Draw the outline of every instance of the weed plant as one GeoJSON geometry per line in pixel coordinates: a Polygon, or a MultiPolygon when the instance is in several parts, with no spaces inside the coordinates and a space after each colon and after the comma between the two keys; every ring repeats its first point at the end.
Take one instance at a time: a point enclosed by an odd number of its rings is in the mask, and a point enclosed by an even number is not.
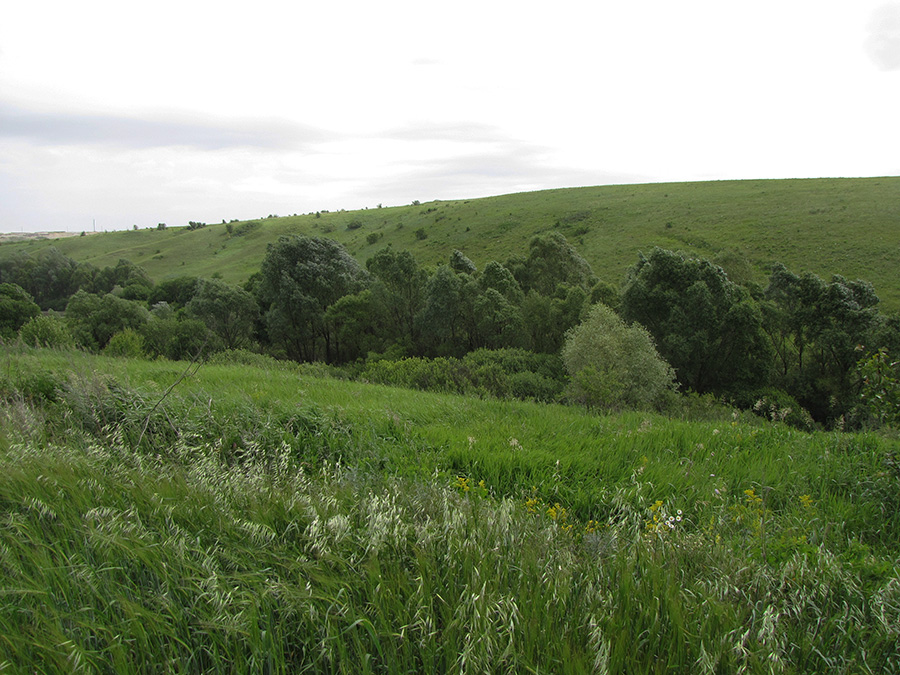
{"type": "Polygon", "coordinates": [[[805,433],[755,419],[687,421],[634,413],[600,417],[560,406],[463,398],[313,377],[264,363],[199,367],[10,346],[0,360],[0,504],[0,672],[150,673],[257,672],[391,673],[402,672],[890,673],[900,671],[900,477],[897,441],[867,434],[805,433]]]}

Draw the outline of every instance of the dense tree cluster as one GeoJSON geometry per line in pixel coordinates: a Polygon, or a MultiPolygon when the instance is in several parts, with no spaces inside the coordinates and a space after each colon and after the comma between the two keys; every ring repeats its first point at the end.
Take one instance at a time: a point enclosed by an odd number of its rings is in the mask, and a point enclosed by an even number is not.
{"type": "Polygon", "coordinates": [[[329,239],[301,236],[282,237],[270,245],[258,272],[241,288],[216,279],[172,278],[154,284],[143,269],[126,260],[102,269],[74,261],[52,248],[36,256],[20,254],[0,264],[0,337],[51,346],[72,344],[112,353],[183,359],[204,351],[248,349],[299,361],[324,361],[376,382],[546,399],[562,395],[597,408],[660,407],[672,400],[674,388],[709,395],[801,424],[851,424],[864,418],[895,419],[872,382],[893,384],[888,355],[900,353],[900,320],[877,311],[878,298],[870,284],[835,276],[829,281],[774,265],[766,286],[734,283],[722,268],[709,261],[658,248],[639,258],[619,288],[598,280],[587,261],[556,231],[533,239],[524,253],[504,262],[490,261],[480,270],[462,251],[451,251],[447,263],[425,270],[409,252],[385,247],[361,265],[338,243],[329,239]]]}

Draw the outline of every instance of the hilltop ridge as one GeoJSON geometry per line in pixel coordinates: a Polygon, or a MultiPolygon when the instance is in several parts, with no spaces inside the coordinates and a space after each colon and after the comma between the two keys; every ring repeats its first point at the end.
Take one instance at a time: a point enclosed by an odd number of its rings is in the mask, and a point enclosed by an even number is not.
{"type": "Polygon", "coordinates": [[[144,267],[155,281],[184,275],[219,276],[232,283],[243,283],[257,270],[268,245],[282,235],[298,234],[334,238],[362,263],[385,245],[410,251],[424,266],[446,262],[454,248],[463,251],[479,268],[491,260],[504,261],[524,250],[532,236],[553,230],[561,232],[591,264],[600,279],[618,285],[640,254],[656,246],[682,251],[718,262],[737,282],[764,282],[773,263],[781,262],[794,271],[810,271],[826,279],[835,274],[872,281],[886,309],[900,310],[900,285],[895,274],[900,264],[900,177],[818,179],[757,180],[627,185],[555,189],[483,198],[425,202],[402,206],[275,217],[191,227],[169,227],[11,242],[0,245],[0,260],[21,251],[34,252],[53,245],[69,257],[103,267],[125,258],[144,267]]]}

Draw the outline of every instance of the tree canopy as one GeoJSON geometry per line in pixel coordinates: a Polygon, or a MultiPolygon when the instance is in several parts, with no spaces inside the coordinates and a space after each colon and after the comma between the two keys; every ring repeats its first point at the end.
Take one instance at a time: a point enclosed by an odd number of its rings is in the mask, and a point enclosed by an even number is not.
{"type": "Polygon", "coordinates": [[[261,266],[258,284],[258,296],[265,315],[270,337],[284,348],[288,356],[300,360],[314,360],[318,355],[331,362],[333,355],[333,335],[324,319],[327,309],[342,297],[360,290],[369,284],[369,275],[338,242],[329,239],[295,235],[280,237],[274,244],[270,244],[261,266]]]}
{"type": "Polygon", "coordinates": [[[680,385],[699,393],[734,394],[767,385],[772,360],[769,343],[762,329],[762,314],[747,290],[730,281],[722,268],[706,260],[693,258],[657,247],[630,269],[622,297],[622,315],[628,321],[636,321],[645,326],[655,340],[660,354],[674,368],[680,385]]]}

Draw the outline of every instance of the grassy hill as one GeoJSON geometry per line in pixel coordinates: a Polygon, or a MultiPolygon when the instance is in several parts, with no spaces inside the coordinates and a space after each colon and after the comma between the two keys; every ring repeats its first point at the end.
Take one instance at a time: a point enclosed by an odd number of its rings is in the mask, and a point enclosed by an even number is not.
{"type": "Polygon", "coordinates": [[[773,262],[782,262],[794,271],[810,271],[828,279],[833,273],[873,282],[886,310],[900,310],[900,285],[896,272],[900,267],[900,177],[849,179],[759,180],[611,186],[561,189],[467,200],[439,201],[400,207],[290,216],[231,223],[231,234],[224,223],[193,230],[183,226],[0,245],[0,258],[53,245],[69,256],[101,266],[113,265],[122,257],[143,266],[156,281],[186,274],[208,277],[217,272],[228,282],[242,282],[258,269],[268,244],[284,233],[331,237],[340,242],[362,262],[385,245],[410,250],[423,265],[445,262],[454,248],[462,251],[480,267],[491,260],[503,261],[524,250],[531,236],[555,229],[563,233],[587,259],[601,279],[617,285],[640,253],[656,246],[688,252],[717,261],[738,281],[764,280],[773,262]]]}

